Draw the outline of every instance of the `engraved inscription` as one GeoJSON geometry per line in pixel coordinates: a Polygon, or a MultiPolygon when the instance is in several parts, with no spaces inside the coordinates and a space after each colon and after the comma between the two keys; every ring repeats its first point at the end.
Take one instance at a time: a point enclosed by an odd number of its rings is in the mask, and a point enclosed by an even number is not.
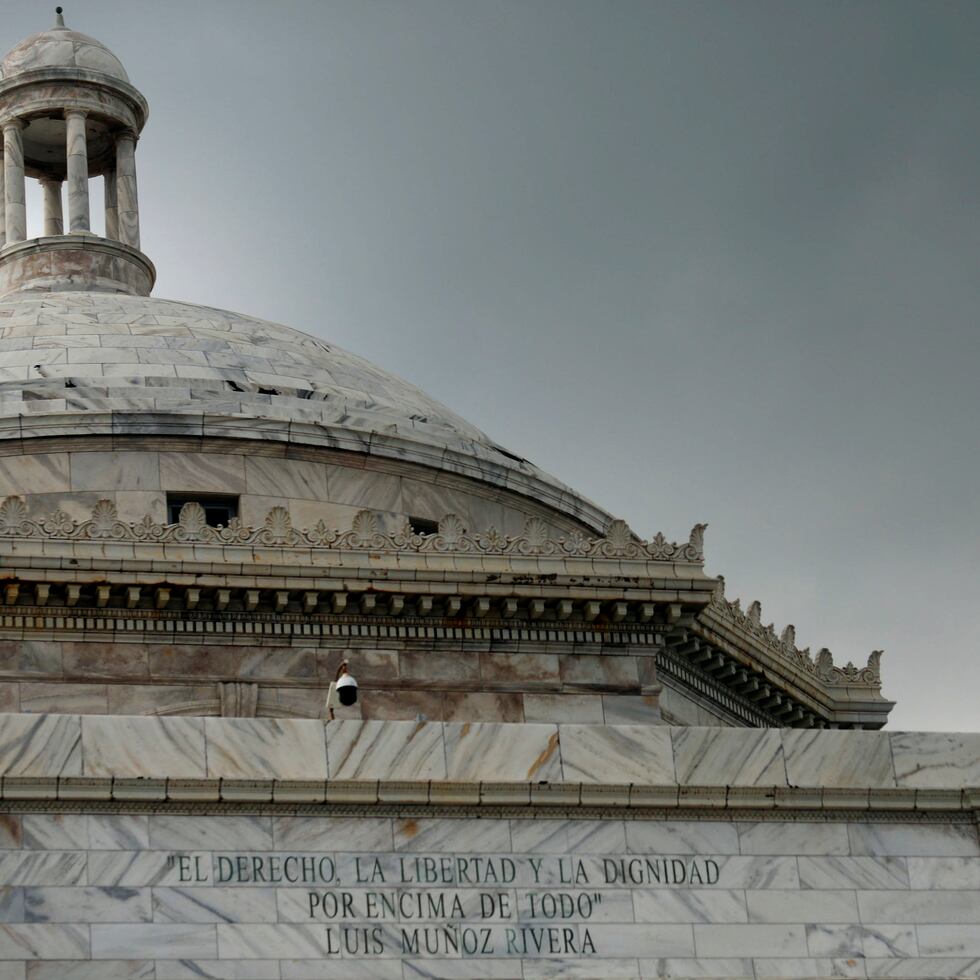
{"type": "Polygon", "coordinates": [[[321,954],[325,956],[411,957],[482,956],[602,956],[591,924],[603,922],[607,896],[630,896],[629,890],[636,887],[711,886],[719,882],[720,866],[715,857],[667,857],[655,855],[605,856],[584,855],[360,854],[241,852],[211,854],[173,852],[166,858],[180,885],[227,887],[273,886],[284,889],[279,908],[289,922],[322,923],[321,954]]]}

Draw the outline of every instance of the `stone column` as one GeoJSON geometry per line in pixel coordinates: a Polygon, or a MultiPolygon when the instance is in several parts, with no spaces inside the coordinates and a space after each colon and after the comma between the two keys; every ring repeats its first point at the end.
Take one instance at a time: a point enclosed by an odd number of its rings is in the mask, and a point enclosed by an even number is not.
{"type": "Polygon", "coordinates": [[[105,238],[115,240],[119,240],[116,173],[114,169],[104,171],[105,227],[105,238]]]}
{"type": "Polygon", "coordinates": [[[118,208],[119,241],[138,249],[140,245],[139,222],[135,160],[136,135],[131,132],[123,132],[116,139],[116,188],[118,208]]]}
{"type": "MultiPolygon", "coordinates": [[[[0,152],[0,246],[6,243],[5,212],[5,188],[3,155],[0,152]]],[[[0,141],[0,150],[2,150],[2,141],[0,141]]]]}
{"type": "Polygon", "coordinates": [[[43,232],[44,236],[63,236],[62,181],[55,178],[40,178],[40,183],[43,195],[43,213],[44,217],[43,232]]]}
{"type": "Polygon", "coordinates": [[[26,236],[25,184],[22,135],[23,123],[19,120],[12,120],[4,124],[4,186],[6,243],[10,244],[24,240],[26,236]]]}
{"type": "Polygon", "coordinates": [[[69,233],[90,232],[90,215],[89,206],[87,145],[85,127],[86,113],[80,110],[70,109],[65,112],[66,126],[69,233]]]}

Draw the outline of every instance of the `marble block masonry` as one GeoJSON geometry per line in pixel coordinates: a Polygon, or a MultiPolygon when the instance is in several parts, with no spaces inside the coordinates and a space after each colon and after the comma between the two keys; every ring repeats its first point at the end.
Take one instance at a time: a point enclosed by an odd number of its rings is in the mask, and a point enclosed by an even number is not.
{"type": "Polygon", "coordinates": [[[91,977],[380,978],[939,977],[980,976],[980,735],[609,725],[342,721],[9,714],[0,717],[0,876],[0,977],[91,977]]]}
{"type": "Polygon", "coordinates": [[[149,107],[118,58],[99,41],[67,27],[59,7],[54,26],[14,45],[0,69],[0,980],[318,980],[870,977],[980,977],[980,735],[883,731],[892,704],[882,693],[881,650],[849,660],[798,644],[794,627],[767,624],[758,601],[742,604],[705,565],[706,524],[644,541],[624,523],[403,379],[317,336],[233,312],[151,296],[156,270],[141,248],[136,158],[149,107]],[[345,663],[360,685],[357,703],[327,711],[328,690],[345,663]],[[28,228],[27,187],[36,179],[44,206],[41,228],[28,228]],[[104,208],[94,215],[89,181],[102,180],[104,208]]]}

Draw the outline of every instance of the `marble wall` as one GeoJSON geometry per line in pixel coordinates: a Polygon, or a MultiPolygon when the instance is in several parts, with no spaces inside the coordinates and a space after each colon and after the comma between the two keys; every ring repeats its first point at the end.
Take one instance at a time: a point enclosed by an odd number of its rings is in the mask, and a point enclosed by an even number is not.
{"type": "Polygon", "coordinates": [[[571,725],[478,725],[10,715],[0,715],[0,980],[156,980],[203,977],[249,980],[444,978],[450,980],[857,977],[947,978],[980,976],[980,847],[977,834],[980,734],[826,732],[571,725]],[[331,787],[347,802],[331,806],[331,787]]]}
{"type": "Polygon", "coordinates": [[[664,685],[659,697],[659,706],[665,723],[676,725],[711,726],[731,724],[720,708],[708,705],[694,696],[671,687],[668,680],[664,685]]]}
{"type": "MultiPolygon", "coordinates": [[[[296,779],[321,783],[307,791],[322,800],[339,801],[337,780],[370,781],[376,802],[378,781],[398,781],[406,784],[477,783],[489,801],[494,784],[514,784],[527,802],[547,796],[553,783],[562,785],[561,805],[592,805],[581,787],[602,786],[605,806],[638,806],[871,811],[887,810],[971,812],[980,796],[980,733],[928,733],[623,725],[402,722],[396,721],[154,717],[0,713],[0,798],[15,799],[12,779],[82,780],[115,777],[162,780],[211,780],[199,800],[226,801],[220,780],[260,781],[255,799],[271,798],[271,782],[296,779]]],[[[38,799],[87,798],[53,784],[38,799]]],[[[113,785],[98,785],[96,799],[115,800],[113,785]]],[[[407,789],[414,800],[420,790],[407,789]]]]}
{"type": "Polygon", "coordinates": [[[87,520],[97,499],[113,499],[123,521],[138,521],[148,513],[155,522],[167,522],[166,492],[233,495],[239,498],[239,516],[246,525],[260,525],[272,507],[286,506],[296,527],[312,527],[322,520],[331,527],[347,530],[359,509],[377,511],[386,529],[395,530],[410,516],[436,521],[448,513],[457,513],[469,530],[482,531],[492,526],[507,534],[520,534],[528,515],[537,513],[549,522],[549,532],[558,536],[579,525],[524,497],[518,498],[504,490],[418,466],[307,449],[287,458],[285,446],[275,443],[221,446],[216,440],[208,452],[195,452],[176,442],[173,451],[140,449],[111,449],[98,439],[96,447],[83,452],[77,439],[71,451],[0,455],[0,498],[19,494],[28,499],[32,514],[43,515],[60,508],[76,520],[87,520]]]}
{"type": "Polygon", "coordinates": [[[345,718],[452,721],[660,723],[656,696],[642,692],[653,675],[654,649],[570,642],[546,644],[500,640],[440,640],[319,638],[276,639],[242,635],[220,642],[195,637],[128,635],[120,639],[66,639],[57,632],[31,639],[0,633],[0,710],[36,713],[220,715],[223,684],[256,685],[255,711],[259,716],[322,718],[327,688],[341,660],[348,659],[362,689],[357,705],[339,710],[345,718]]]}
{"type": "Polygon", "coordinates": [[[689,820],[655,821],[224,815],[74,813],[6,816],[0,823],[0,978],[7,980],[120,980],[213,977],[259,980],[429,978],[485,980],[571,978],[977,977],[980,973],[980,869],[975,826],[943,824],[689,820]]]}

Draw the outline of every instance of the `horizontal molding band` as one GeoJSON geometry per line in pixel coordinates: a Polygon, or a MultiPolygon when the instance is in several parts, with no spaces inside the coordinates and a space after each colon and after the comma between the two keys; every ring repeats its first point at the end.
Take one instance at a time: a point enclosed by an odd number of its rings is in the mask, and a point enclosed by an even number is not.
{"type": "Polygon", "coordinates": [[[68,634],[109,634],[115,640],[122,633],[194,638],[218,636],[325,638],[330,637],[386,639],[513,641],[574,644],[620,645],[630,647],[657,646],[659,629],[654,626],[643,632],[623,631],[608,627],[538,627],[489,623],[459,625],[459,621],[436,618],[431,620],[411,619],[395,622],[386,617],[350,616],[325,616],[319,621],[297,615],[239,614],[210,618],[205,613],[195,619],[165,611],[132,615],[126,612],[72,613],[36,609],[12,613],[0,606],[0,631],[39,631],[73,640],[68,634]]]}
{"type": "Polygon", "coordinates": [[[578,783],[314,780],[265,780],[86,777],[5,776],[0,783],[0,799],[6,803],[57,802],[67,803],[178,804],[387,805],[473,807],[521,807],[551,811],[555,808],[599,808],[605,811],[643,810],[706,811],[717,814],[747,811],[799,811],[952,813],[973,811],[980,818],[980,787],[954,790],[802,787],[740,787],[578,783]]]}

